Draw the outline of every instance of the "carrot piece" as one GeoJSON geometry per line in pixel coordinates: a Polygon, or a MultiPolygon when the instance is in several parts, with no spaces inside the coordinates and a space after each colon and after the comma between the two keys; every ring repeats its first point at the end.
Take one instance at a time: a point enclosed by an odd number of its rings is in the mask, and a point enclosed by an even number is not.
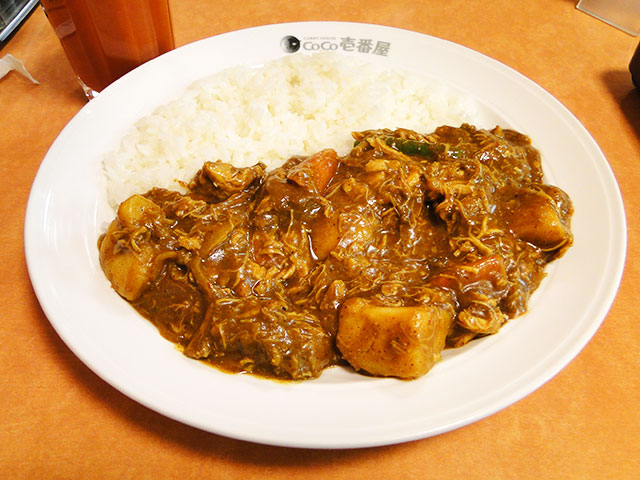
{"type": "Polygon", "coordinates": [[[325,149],[310,156],[294,167],[288,173],[287,178],[301,187],[309,191],[322,194],[338,169],[339,159],[337,153],[332,149],[325,149]]]}
{"type": "Polygon", "coordinates": [[[506,275],[504,262],[502,258],[496,255],[492,255],[480,259],[468,265],[458,265],[453,268],[446,269],[432,277],[428,283],[432,286],[457,291],[463,289],[465,285],[476,283],[480,281],[487,281],[494,283],[500,278],[502,278],[506,275]]]}

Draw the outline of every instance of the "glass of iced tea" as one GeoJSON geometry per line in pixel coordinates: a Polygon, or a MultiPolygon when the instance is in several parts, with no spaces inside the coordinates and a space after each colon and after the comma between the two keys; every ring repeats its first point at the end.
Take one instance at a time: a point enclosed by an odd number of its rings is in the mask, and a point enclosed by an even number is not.
{"type": "Polygon", "coordinates": [[[168,0],[40,0],[43,8],[63,47],[69,61],[87,98],[91,99],[111,83],[139,65],[174,48],[174,41],[168,0]]]}

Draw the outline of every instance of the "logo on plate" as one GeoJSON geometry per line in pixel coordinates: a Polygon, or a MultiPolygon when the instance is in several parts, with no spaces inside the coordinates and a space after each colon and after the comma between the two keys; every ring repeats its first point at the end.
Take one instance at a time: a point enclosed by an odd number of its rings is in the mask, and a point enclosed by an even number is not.
{"type": "Polygon", "coordinates": [[[390,52],[391,44],[390,42],[368,38],[340,37],[303,37],[302,40],[292,35],[289,35],[282,38],[280,42],[281,48],[287,53],[294,53],[300,50],[309,52],[332,51],[340,51],[383,56],[388,56],[390,52]]]}
{"type": "Polygon", "coordinates": [[[285,52],[289,53],[293,53],[297,52],[300,48],[301,44],[299,39],[294,36],[289,35],[282,38],[281,42],[281,46],[285,52]]]}

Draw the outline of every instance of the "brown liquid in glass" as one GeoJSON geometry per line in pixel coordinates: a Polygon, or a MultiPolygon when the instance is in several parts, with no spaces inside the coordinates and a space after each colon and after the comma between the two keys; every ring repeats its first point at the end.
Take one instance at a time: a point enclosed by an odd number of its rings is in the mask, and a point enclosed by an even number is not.
{"type": "Polygon", "coordinates": [[[92,90],[98,92],[102,90],[111,83],[139,65],[174,48],[174,43],[169,8],[167,0],[132,1],[125,0],[42,0],[42,4],[49,20],[61,42],[67,56],[79,80],[92,90]]]}

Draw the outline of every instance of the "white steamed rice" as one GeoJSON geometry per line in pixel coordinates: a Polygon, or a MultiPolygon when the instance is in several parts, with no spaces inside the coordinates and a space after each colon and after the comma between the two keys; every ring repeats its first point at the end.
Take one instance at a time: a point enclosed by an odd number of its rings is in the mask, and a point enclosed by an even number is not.
{"type": "Polygon", "coordinates": [[[139,120],[122,141],[118,149],[105,157],[104,166],[109,204],[115,206],[132,194],[145,192],[154,186],[180,190],[179,181],[188,181],[206,161],[221,160],[239,166],[250,166],[260,161],[272,169],[294,155],[307,155],[328,147],[336,149],[340,155],[346,154],[354,143],[350,132],[369,129],[402,127],[426,133],[443,124],[459,126],[463,122],[473,123],[476,107],[473,101],[419,75],[362,63],[353,58],[334,54],[317,54],[312,56],[292,55],[270,62],[259,68],[241,67],[230,68],[193,84],[182,96],[158,108],[151,114],[139,120]]]}

